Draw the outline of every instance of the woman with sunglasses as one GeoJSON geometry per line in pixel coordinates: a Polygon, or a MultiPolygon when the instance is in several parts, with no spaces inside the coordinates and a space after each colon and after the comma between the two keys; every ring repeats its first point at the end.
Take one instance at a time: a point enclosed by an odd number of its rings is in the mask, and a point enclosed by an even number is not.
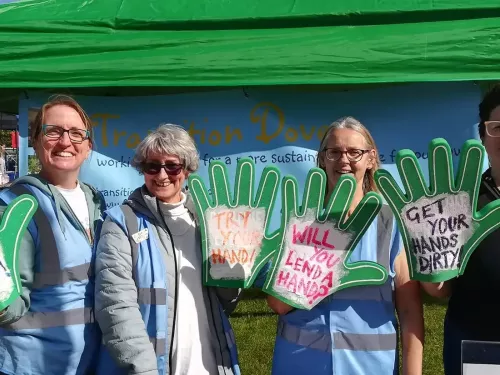
{"type": "Polygon", "coordinates": [[[93,242],[104,204],[102,197],[94,188],[78,180],[80,168],[92,150],[91,121],[77,102],[70,97],[58,96],[49,100],[39,111],[32,125],[32,145],[41,164],[41,172],[37,175],[30,175],[19,178],[0,194],[1,201],[4,206],[21,194],[29,194],[36,198],[39,206],[22,241],[19,258],[19,269],[22,286],[21,296],[0,313],[0,373],[9,375],[90,374],[94,372],[100,343],[100,334],[92,313],[94,288],[92,277],[93,242]]]}
{"type": "MultiPolygon", "coordinates": [[[[447,282],[441,283],[422,283],[425,290],[434,297],[449,298],[444,324],[444,337],[443,356],[445,375],[461,374],[462,340],[500,342],[500,324],[498,320],[500,313],[500,258],[499,246],[500,240],[500,230],[496,230],[487,236],[474,251],[468,262],[463,275],[447,282]]],[[[479,134],[488,156],[490,167],[483,173],[476,210],[480,210],[489,203],[500,198],[500,84],[492,88],[484,97],[479,106],[479,134]]],[[[498,350],[485,351],[477,347],[468,352],[482,363],[487,363],[491,359],[495,364],[498,359],[498,350]]]]}
{"type": "Polygon", "coordinates": [[[189,134],[179,126],[166,124],[151,133],[138,145],[132,164],[144,176],[145,184],[134,191],[121,207],[115,207],[108,211],[97,246],[96,265],[96,317],[102,330],[104,346],[101,353],[98,374],[141,374],[170,375],[185,374],[200,375],[239,374],[234,336],[223,308],[229,308],[238,295],[238,290],[209,288],[202,285],[202,254],[199,230],[193,204],[183,187],[188,175],[198,169],[199,157],[195,144],[189,134]]]}
{"type": "MultiPolygon", "coordinates": [[[[335,293],[321,302],[309,311],[303,310],[294,310],[288,305],[271,296],[267,297],[270,307],[280,315],[273,359],[273,374],[303,375],[314,374],[334,375],[399,374],[398,355],[398,316],[401,329],[403,375],[420,375],[422,371],[423,333],[423,315],[418,283],[410,280],[407,262],[399,232],[391,210],[385,204],[378,216],[370,226],[353,252],[350,261],[373,261],[385,266],[389,274],[387,282],[380,286],[352,287],[335,293]]],[[[341,175],[347,174],[356,178],[357,186],[348,215],[351,215],[366,193],[377,190],[373,175],[380,164],[377,150],[373,139],[368,130],[358,121],[350,116],[335,121],[328,129],[320,145],[318,156],[318,166],[326,172],[328,183],[325,199],[327,203],[341,175]]]]}

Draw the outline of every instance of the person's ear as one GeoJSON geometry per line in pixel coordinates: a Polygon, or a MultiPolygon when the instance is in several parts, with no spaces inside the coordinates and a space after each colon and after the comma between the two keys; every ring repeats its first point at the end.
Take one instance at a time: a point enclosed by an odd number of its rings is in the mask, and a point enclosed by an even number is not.
{"type": "Polygon", "coordinates": [[[318,165],[320,168],[324,168],[326,167],[324,159],[324,154],[323,152],[319,152],[317,158],[318,156],[318,165]]]}
{"type": "Polygon", "coordinates": [[[89,139],[88,144],[88,148],[86,158],[87,159],[89,158],[92,151],[93,145],[93,144],[89,139]]]}
{"type": "Polygon", "coordinates": [[[369,155],[368,163],[367,165],[367,169],[371,169],[375,167],[376,163],[377,154],[375,150],[370,150],[369,155]]]}

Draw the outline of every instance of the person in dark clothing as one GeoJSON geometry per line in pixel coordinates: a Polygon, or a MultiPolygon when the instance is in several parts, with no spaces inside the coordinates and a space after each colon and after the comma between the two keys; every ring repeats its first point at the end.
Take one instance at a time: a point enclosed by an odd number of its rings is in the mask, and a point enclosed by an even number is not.
{"type": "Polygon", "coordinates": [[[15,171],[16,169],[16,161],[12,158],[8,158],[7,163],[7,171],[15,171]]]}
{"type": "MultiPolygon", "coordinates": [[[[423,288],[432,296],[444,298],[450,297],[444,324],[444,335],[443,356],[445,375],[461,375],[461,349],[463,340],[492,341],[500,341],[500,301],[498,297],[500,293],[500,229],[488,235],[479,245],[470,257],[463,275],[452,280],[442,283],[422,283],[423,288]]],[[[500,197],[500,85],[497,85],[487,93],[479,106],[479,134],[488,156],[490,168],[483,173],[477,206],[477,210],[481,210],[484,206],[500,197]]]]}

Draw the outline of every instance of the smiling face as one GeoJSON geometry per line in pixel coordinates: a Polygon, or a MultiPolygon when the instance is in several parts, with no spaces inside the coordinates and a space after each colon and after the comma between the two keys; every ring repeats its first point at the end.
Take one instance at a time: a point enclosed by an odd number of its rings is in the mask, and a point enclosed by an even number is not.
{"type": "Polygon", "coordinates": [[[356,180],[358,189],[362,189],[365,173],[376,165],[374,161],[376,157],[376,152],[372,148],[368,146],[364,136],[360,133],[351,129],[344,128],[333,130],[330,134],[327,142],[325,148],[331,150],[330,155],[336,154],[340,156],[338,160],[328,160],[326,152],[322,152],[320,156],[320,165],[324,168],[328,178],[328,187],[330,192],[333,190],[340,177],[345,174],[352,175],[356,180]],[[352,157],[357,154],[362,154],[358,161],[353,160],[349,160],[349,154],[352,157]]]}
{"type": "MultiPolygon", "coordinates": [[[[91,151],[91,144],[89,140],[85,140],[81,143],[72,143],[67,132],[58,139],[47,138],[41,131],[35,142],[34,147],[42,167],[42,174],[50,180],[60,180],[61,173],[65,173],[68,177],[75,178],[77,177],[81,166],[91,151]]],[[[74,129],[87,130],[81,117],[75,109],[65,105],[56,105],[47,109],[44,116],[44,124],[51,125],[55,125],[67,130],[74,129]]]]}
{"type": "MultiPolygon", "coordinates": [[[[169,203],[177,203],[181,201],[181,190],[185,181],[189,174],[190,173],[183,168],[178,175],[168,175],[165,170],[165,168],[161,168],[157,174],[152,174],[144,173],[145,184],[149,192],[162,202],[169,203]]],[[[150,152],[145,162],[145,163],[164,164],[170,165],[177,164],[181,164],[181,160],[176,155],[167,155],[150,152]]]]}

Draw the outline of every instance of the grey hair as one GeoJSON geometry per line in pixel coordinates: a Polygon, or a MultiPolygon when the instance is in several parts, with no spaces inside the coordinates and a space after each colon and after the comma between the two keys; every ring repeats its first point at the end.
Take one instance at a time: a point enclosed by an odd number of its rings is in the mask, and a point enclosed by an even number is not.
{"type": "Polygon", "coordinates": [[[365,126],[359,121],[353,117],[347,116],[338,119],[331,124],[323,137],[318,151],[317,166],[324,170],[324,154],[323,152],[333,131],[339,129],[350,129],[359,133],[364,137],[367,147],[375,151],[376,155],[374,162],[374,168],[366,171],[363,184],[363,190],[365,194],[370,191],[379,191],[375,183],[374,175],[376,170],[380,167],[380,161],[378,151],[374,140],[371,134],[365,126]]]}
{"type": "Polygon", "coordinates": [[[192,172],[198,171],[199,163],[199,154],[193,139],[187,131],[181,126],[173,124],[161,124],[158,128],[147,135],[136,148],[135,154],[130,164],[140,172],[142,172],[142,164],[147,160],[149,153],[155,153],[165,155],[176,155],[187,171],[192,172]]]}

